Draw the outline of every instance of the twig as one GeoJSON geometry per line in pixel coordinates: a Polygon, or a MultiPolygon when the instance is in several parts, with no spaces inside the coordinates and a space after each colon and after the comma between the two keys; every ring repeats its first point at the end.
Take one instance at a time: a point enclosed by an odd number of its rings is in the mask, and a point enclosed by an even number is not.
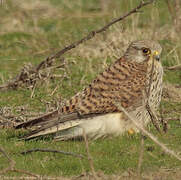
{"type": "Polygon", "coordinates": [[[131,121],[135,126],[138,129],[145,135],[147,136],[163,149],[166,153],[171,155],[177,159],[181,161],[181,157],[178,156],[180,155],[177,155],[174,151],[169,149],[169,148],[166,147],[166,145],[157,140],[157,138],[149,132],[139,123],[133,118],[136,118],[132,116],[119,104],[121,103],[116,103],[115,101],[115,104],[120,111],[124,112],[124,113],[131,121]]]}
{"type": "Polygon", "coordinates": [[[37,149],[32,149],[25,151],[21,152],[22,155],[25,155],[29,153],[36,152],[47,152],[60,153],[66,155],[70,155],[75,157],[84,158],[84,156],[80,154],[77,154],[72,152],[68,152],[56,150],[49,149],[45,149],[35,148],[37,149]]]}
{"type": "Polygon", "coordinates": [[[59,85],[58,84],[50,94],[50,96],[53,96],[54,94],[57,90],[59,85]]]}
{"type": "Polygon", "coordinates": [[[11,167],[14,167],[15,163],[8,155],[1,146],[0,148],[0,152],[7,158],[11,165],[11,167]]]}
{"type": "Polygon", "coordinates": [[[19,169],[14,168],[9,171],[14,172],[16,172],[24,174],[38,178],[40,178],[41,180],[40,175],[37,175],[28,171],[27,171],[20,169],[19,169]]]}
{"type": "Polygon", "coordinates": [[[178,65],[177,65],[165,68],[168,70],[181,70],[181,64],[180,64],[178,65]]]}
{"type": "Polygon", "coordinates": [[[168,118],[164,118],[164,122],[165,121],[167,122],[171,120],[180,121],[180,118],[178,117],[166,117],[168,118]]]}
{"type": "MultiPolygon", "coordinates": [[[[156,0],[150,0],[146,2],[145,2],[142,0],[141,1],[138,6],[134,8],[124,15],[118,18],[114,19],[103,27],[97,30],[93,31],[91,31],[88,35],[84,37],[80,40],[73,43],[59,51],[55,54],[48,57],[44,60],[37,66],[36,66],[29,70],[29,76],[35,75],[32,77],[37,77],[37,74],[38,76],[40,70],[48,67],[52,66],[52,65],[56,58],[60,58],[64,53],[72,49],[77,47],[78,45],[91,39],[96,36],[96,35],[105,31],[111,26],[116,23],[123,20],[124,19],[132,14],[139,12],[140,12],[139,10],[143,7],[148,5],[154,2],[156,0]]],[[[16,78],[12,80],[8,83],[6,83],[0,86],[0,90],[2,90],[10,88],[14,89],[18,88],[18,86],[26,83],[23,78],[25,77],[26,79],[27,74],[26,77],[23,70],[16,78]]],[[[38,79],[39,78],[34,78],[35,83],[38,79]]]]}
{"type": "Polygon", "coordinates": [[[37,178],[41,176],[31,173],[31,172],[19,169],[16,169],[15,166],[16,164],[14,160],[12,160],[4,150],[1,146],[0,148],[0,151],[4,156],[5,157],[8,159],[9,163],[9,167],[5,168],[4,169],[0,171],[0,174],[4,174],[8,172],[17,172],[31,176],[36,177],[37,178]]]}
{"type": "Polygon", "coordinates": [[[90,153],[89,148],[89,146],[86,134],[85,133],[84,128],[83,131],[83,136],[85,143],[85,145],[87,153],[89,163],[93,176],[95,180],[98,180],[98,178],[96,174],[93,162],[93,160],[90,153]]]}

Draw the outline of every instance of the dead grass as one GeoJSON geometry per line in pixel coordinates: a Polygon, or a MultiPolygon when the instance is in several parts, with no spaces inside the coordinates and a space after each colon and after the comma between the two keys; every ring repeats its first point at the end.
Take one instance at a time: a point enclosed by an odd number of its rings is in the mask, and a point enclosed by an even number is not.
{"type": "Polygon", "coordinates": [[[180,85],[176,85],[167,83],[165,83],[163,87],[163,93],[162,98],[167,101],[172,100],[170,101],[177,102],[181,102],[181,87],[180,85]]]}

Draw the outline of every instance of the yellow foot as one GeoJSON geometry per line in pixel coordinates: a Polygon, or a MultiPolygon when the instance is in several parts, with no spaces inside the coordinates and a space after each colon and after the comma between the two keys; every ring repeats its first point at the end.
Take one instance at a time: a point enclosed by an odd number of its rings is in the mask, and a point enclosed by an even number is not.
{"type": "Polygon", "coordinates": [[[133,135],[135,132],[132,128],[128,130],[128,133],[129,135],[133,135]]]}

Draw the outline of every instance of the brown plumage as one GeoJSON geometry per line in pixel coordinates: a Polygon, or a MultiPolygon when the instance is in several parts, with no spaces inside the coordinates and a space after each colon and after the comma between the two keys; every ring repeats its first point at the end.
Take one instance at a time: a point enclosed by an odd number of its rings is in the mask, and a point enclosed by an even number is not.
{"type": "Polygon", "coordinates": [[[25,138],[28,139],[47,134],[56,133],[60,140],[74,138],[82,136],[83,130],[89,137],[94,139],[112,134],[119,135],[130,128],[134,128],[133,126],[122,113],[118,111],[117,107],[115,106],[115,102],[120,102],[123,107],[138,118],[138,120],[145,124],[150,121],[149,115],[142,103],[144,98],[143,91],[146,92],[150,91],[149,97],[150,105],[155,109],[157,108],[161,100],[162,84],[162,76],[163,72],[161,64],[159,61],[159,56],[162,50],[159,44],[156,42],[148,40],[141,41],[138,41],[131,43],[123,57],[119,59],[95,79],[89,86],[66,102],[64,106],[58,110],[43,116],[21,124],[16,127],[17,128],[35,126],[39,127],[25,138]],[[150,90],[149,89],[149,83],[151,82],[150,90]],[[153,72],[152,69],[152,65],[154,65],[153,72]]]}

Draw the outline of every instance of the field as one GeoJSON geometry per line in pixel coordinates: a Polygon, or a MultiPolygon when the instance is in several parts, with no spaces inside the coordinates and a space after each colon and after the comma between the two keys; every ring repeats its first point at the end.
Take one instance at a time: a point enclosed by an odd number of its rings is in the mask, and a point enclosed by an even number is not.
{"type": "MultiPolygon", "coordinates": [[[[14,89],[1,90],[0,97],[0,127],[4,119],[8,119],[10,123],[18,123],[39,115],[53,110],[60,106],[62,102],[81,90],[92,81],[92,79],[112,62],[123,55],[125,50],[131,41],[141,39],[153,39],[159,41],[163,49],[161,60],[164,67],[164,83],[165,87],[161,105],[162,107],[162,114],[164,118],[171,118],[168,122],[168,129],[167,133],[159,134],[151,124],[148,129],[171,149],[181,155],[181,123],[179,119],[181,116],[181,70],[168,70],[168,67],[181,64],[181,35],[173,21],[172,15],[168,9],[166,1],[160,0],[141,9],[141,12],[134,14],[114,25],[105,32],[67,52],[64,56],[56,60],[54,66],[61,65],[61,68],[48,68],[42,71],[43,78],[37,81],[36,85],[26,84],[14,89]]],[[[107,7],[98,0],[60,0],[31,0],[27,1],[13,0],[3,0],[0,6],[0,59],[1,63],[0,70],[0,84],[4,84],[17,75],[23,69],[25,71],[38,64],[52,54],[87,35],[90,31],[98,29],[112,20],[112,19],[124,14],[139,4],[140,0],[117,0],[111,1],[107,0],[107,7]]],[[[16,162],[15,167],[44,177],[64,179],[61,177],[83,179],[90,178],[91,168],[87,155],[84,141],[78,141],[58,142],[47,139],[24,141],[19,139],[26,131],[20,130],[16,131],[12,128],[0,128],[0,145],[7,153],[10,158],[16,162]],[[84,158],[75,157],[62,154],[43,152],[36,152],[25,155],[19,154],[23,151],[35,148],[46,148],[84,155],[84,158]]],[[[95,170],[100,179],[133,179],[137,178],[137,170],[140,151],[140,144],[141,134],[136,134],[130,135],[126,134],[121,137],[115,137],[93,141],[89,141],[89,148],[95,170]]],[[[165,153],[160,147],[155,144],[147,137],[144,144],[144,153],[141,171],[143,179],[179,179],[181,176],[181,162],[165,153]]],[[[1,176],[9,178],[13,177],[17,178],[30,176],[25,173],[9,171],[1,176]]],[[[0,154],[0,172],[9,165],[7,158],[0,154]]]]}

